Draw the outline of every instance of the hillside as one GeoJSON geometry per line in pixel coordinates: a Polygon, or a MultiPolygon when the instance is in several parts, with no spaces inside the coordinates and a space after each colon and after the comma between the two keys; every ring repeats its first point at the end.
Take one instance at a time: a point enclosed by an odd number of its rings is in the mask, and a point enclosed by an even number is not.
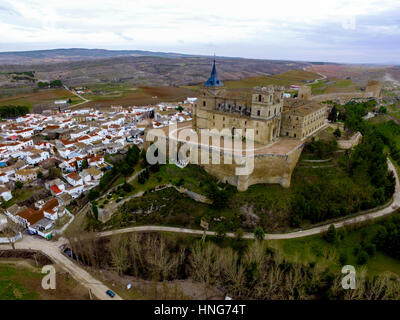
{"type": "MultiPolygon", "coordinates": [[[[212,61],[211,57],[176,55],[178,54],[139,52],[140,56],[132,56],[134,53],[130,52],[131,56],[118,56],[126,51],[120,51],[69,49],[61,56],[62,50],[57,50],[58,53],[45,51],[26,53],[13,53],[13,61],[19,61],[19,63],[11,64],[5,64],[7,53],[0,53],[0,94],[10,94],[25,93],[36,87],[38,81],[50,81],[58,78],[64,83],[71,86],[101,84],[117,84],[126,83],[133,86],[172,86],[193,85],[205,82],[211,70],[212,61]],[[12,78],[10,74],[27,71],[34,72],[36,82],[12,78]],[[117,56],[104,58],[104,55],[115,55],[117,56]],[[27,65],[26,61],[36,61],[27,65]]],[[[269,76],[275,74],[280,74],[290,70],[301,70],[310,65],[305,62],[248,59],[217,57],[217,65],[219,77],[222,81],[237,80],[249,77],[269,76]]]]}

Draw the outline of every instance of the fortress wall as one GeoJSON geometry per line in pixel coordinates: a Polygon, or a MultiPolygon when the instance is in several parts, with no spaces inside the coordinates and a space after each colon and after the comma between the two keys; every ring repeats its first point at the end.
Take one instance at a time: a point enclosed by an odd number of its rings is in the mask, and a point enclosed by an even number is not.
{"type": "Polygon", "coordinates": [[[208,173],[216,177],[223,182],[228,183],[237,187],[239,191],[245,191],[250,186],[254,184],[264,183],[273,184],[279,184],[283,187],[288,188],[291,182],[291,176],[303,149],[303,145],[295,149],[287,155],[273,154],[265,154],[255,155],[254,160],[254,171],[249,175],[236,176],[235,169],[238,165],[234,164],[222,164],[216,165],[210,164],[206,165],[202,165],[208,173]]]}
{"type": "Polygon", "coordinates": [[[336,93],[324,94],[313,96],[312,95],[311,100],[317,102],[321,102],[331,100],[343,100],[345,101],[350,100],[354,98],[359,98],[363,99],[375,97],[373,92],[348,92],[346,93],[336,93]]]}
{"type": "MultiPolygon", "coordinates": [[[[245,191],[250,186],[254,184],[264,183],[273,184],[279,184],[286,188],[290,187],[292,173],[297,163],[303,149],[304,144],[301,144],[286,154],[269,154],[267,153],[254,155],[254,168],[251,174],[238,176],[235,169],[241,167],[236,163],[234,158],[231,159],[231,164],[225,164],[225,159],[223,154],[221,152],[220,164],[212,164],[212,152],[209,153],[209,164],[201,164],[201,148],[199,145],[198,158],[198,164],[204,168],[207,172],[223,182],[236,186],[239,191],[245,191]]],[[[145,144],[145,150],[149,147],[150,144],[147,140],[145,144]]],[[[166,156],[167,162],[169,157],[169,149],[167,148],[167,154],[166,156]]],[[[181,143],[178,143],[178,150],[180,147],[181,143]]]]}

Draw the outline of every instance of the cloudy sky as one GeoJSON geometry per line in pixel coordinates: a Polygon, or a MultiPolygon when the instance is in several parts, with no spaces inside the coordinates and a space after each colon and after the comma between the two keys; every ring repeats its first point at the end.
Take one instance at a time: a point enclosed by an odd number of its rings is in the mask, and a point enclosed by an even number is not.
{"type": "Polygon", "coordinates": [[[71,0],[65,1],[43,0],[0,0],[0,51],[13,51],[75,47],[88,48],[121,49],[134,49],[211,55],[215,52],[218,55],[253,58],[370,63],[400,63],[400,0],[299,0],[295,1],[283,0],[247,0],[243,1],[207,0],[190,1],[182,0],[155,1],[151,0],[71,0]]]}

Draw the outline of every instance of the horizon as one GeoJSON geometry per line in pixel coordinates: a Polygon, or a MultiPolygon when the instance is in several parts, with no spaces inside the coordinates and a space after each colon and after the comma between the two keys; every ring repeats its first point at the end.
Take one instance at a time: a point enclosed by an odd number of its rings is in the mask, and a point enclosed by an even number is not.
{"type": "MultiPolygon", "coordinates": [[[[0,54],[11,54],[15,53],[32,52],[48,51],[67,50],[93,50],[116,51],[135,51],[157,53],[174,54],[187,56],[191,56],[206,57],[212,58],[215,56],[212,54],[182,53],[182,52],[150,50],[138,49],[124,49],[122,48],[110,49],[95,47],[97,48],[77,47],[59,47],[55,48],[49,48],[29,50],[2,51],[0,51],[0,54]]],[[[216,58],[246,59],[253,60],[287,61],[298,62],[316,63],[339,64],[355,65],[376,66],[376,65],[383,66],[400,66],[400,62],[365,62],[361,63],[353,62],[328,61],[316,60],[304,60],[284,59],[262,58],[253,58],[238,56],[229,56],[215,55],[216,58]]],[[[103,59],[111,59],[116,57],[110,57],[108,58],[104,57],[103,59]]]]}
{"type": "Polygon", "coordinates": [[[172,1],[167,4],[160,4],[155,1],[138,0],[134,1],[124,0],[116,4],[105,0],[96,1],[59,3],[21,0],[15,3],[9,0],[0,0],[0,52],[47,50],[51,48],[103,48],[107,50],[137,50],[167,52],[179,52],[183,54],[202,55],[218,52],[219,56],[258,59],[300,61],[314,61],[355,64],[400,64],[400,21],[400,2],[393,0],[354,0],[350,2],[342,0],[328,0],[323,3],[316,0],[301,1],[285,0],[275,3],[259,3],[253,0],[238,4],[223,0],[216,2],[207,0],[197,3],[189,3],[177,0],[172,1]]]}

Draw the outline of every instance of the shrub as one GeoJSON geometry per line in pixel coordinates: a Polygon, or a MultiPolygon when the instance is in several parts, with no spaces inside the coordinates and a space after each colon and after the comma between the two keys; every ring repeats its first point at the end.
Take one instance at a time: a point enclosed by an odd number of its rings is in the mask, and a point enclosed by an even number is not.
{"type": "Polygon", "coordinates": [[[357,262],[360,266],[361,265],[365,264],[368,260],[369,257],[366,251],[362,250],[359,254],[357,258],[357,262]]]}
{"type": "Polygon", "coordinates": [[[371,258],[372,257],[376,254],[376,245],[372,243],[369,244],[365,246],[365,250],[368,254],[371,258]]]}
{"type": "Polygon", "coordinates": [[[325,239],[328,243],[332,243],[336,242],[337,238],[337,232],[335,226],[332,224],[331,224],[328,229],[324,237],[325,239]]]}
{"type": "Polygon", "coordinates": [[[348,260],[348,257],[346,252],[341,252],[339,258],[339,263],[342,265],[346,265],[348,260]]]}
{"type": "Polygon", "coordinates": [[[21,189],[23,187],[23,183],[20,181],[16,181],[15,184],[15,188],[17,189],[21,189]]]}
{"type": "Polygon", "coordinates": [[[255,228],[254,232],[254,236],[256,240],[260,241],[264,240],[265,234],[263,230],[260,226],[259,226],[255,228]]]}

